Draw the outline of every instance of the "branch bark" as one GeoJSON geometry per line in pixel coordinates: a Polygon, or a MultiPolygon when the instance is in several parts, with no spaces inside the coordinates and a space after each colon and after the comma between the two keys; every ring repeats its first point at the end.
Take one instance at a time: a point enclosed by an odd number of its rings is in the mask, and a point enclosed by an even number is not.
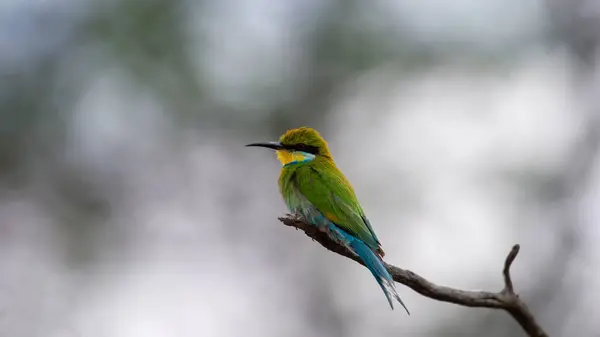
{"type": "MultiPolygon", "coordinates": [[[[498,309],[504,310],[516,320],[529,337],[548,337],[548,335],[539,324],[526,304],[520,299],[519,295],[515,293],[510,273],[510,268],[519,252],[520,247],[517,243],[512,248],[505,261],[503,272],[505,287],[499,292],[475,291],[463,290],[437,285],[411,271],[400,268],[384,262],[394,280],[429,298],[441,301],[469,307],[476,307],[498,309]]],[[[324,232],[296,217],[291,215],[278,218],[283,224],[301,230],[308,236],[329,250],[351,259],[364,265],[358,257],[344,246],[333,240],[324,232]]]]}

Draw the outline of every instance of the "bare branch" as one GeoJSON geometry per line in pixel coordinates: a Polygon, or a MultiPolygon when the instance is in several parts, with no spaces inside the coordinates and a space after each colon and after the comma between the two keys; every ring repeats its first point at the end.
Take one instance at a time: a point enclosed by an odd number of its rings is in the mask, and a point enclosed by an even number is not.
{"type": "Polygon", "coordinates": [[[510,268],[515,259],[519,252],[520,246],[516,243],[511,250],[506,259],[503,271],[505,286],[504,292],[508,294],[514,295],[514,289],[510,273],[510,268]]]}
{"type": "MultiPolygon", "coordinates": [[[[503,271],[505,287],[501,292],[473,291],[461,290],[434,284],[413,272],[385,263],[386,267],[395,281],[408,287],[422,295],[436,300],[469,307],[477,307],[501,309],[509,313],[519,324],[529,337],[548,337],[547,333],[540,326],[527,306],[514,291],[513,285],[510,274],[510,268],[519,252],[520,245],[513,246],[505,261],[503,271]]],[[[308,236],[329,250],[351,259],[364,265],[358,257],[344,246],[331,239],[328,235],[315,227],[293,216],[278,218],[282,223],[288,226],[300,229],[308,236]]]]}

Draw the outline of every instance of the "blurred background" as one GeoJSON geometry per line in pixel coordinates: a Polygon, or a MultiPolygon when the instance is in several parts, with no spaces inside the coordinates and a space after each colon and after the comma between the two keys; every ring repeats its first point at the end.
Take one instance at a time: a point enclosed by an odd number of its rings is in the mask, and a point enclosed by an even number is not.
{"type": "Polygon", "coordinates": [[[276,187],[280,165],[269,150],[243,148],[249,142],[274,140],[287,129],[305,125],[317,128],[330,143],[332,153],[354,187],[386,250],[386,261],[414,271],[439,284],[468,289],[501,290],[503,260],[515,242],[523,246],[513,268],[514,285],[551,336],[599,336],[600,266],[600,168],[598,164],[600,138],[599,63],[600,2],[591,0],[375,0],[285,1],[263,0],[1,0],[0,5],[0,337],[327,336],[524,336],[517,324],[504,312],[460,307],[425,298],[398,284],[398,290],[413,315],[390,310],[383,294],[367,270],[352,261],[329,252],[299,232],[282,226],[276,218],[286,212],[276,187]]]}

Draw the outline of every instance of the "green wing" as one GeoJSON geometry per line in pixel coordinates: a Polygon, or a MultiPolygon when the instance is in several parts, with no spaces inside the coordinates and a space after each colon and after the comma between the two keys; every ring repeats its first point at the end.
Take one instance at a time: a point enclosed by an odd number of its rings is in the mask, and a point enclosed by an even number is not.
{"type": "Polygon", "coordinates": [[[359,203],[352,187],[340,170],[334,164],[324,163],[313,163],[300,168],[301,174],[297,174],[297,187],[300,193],[329,220],[336,224],[336,225],[362,240],[373,249],[377,250],[380,245],[379,241],[363,211],[359,203]]]}

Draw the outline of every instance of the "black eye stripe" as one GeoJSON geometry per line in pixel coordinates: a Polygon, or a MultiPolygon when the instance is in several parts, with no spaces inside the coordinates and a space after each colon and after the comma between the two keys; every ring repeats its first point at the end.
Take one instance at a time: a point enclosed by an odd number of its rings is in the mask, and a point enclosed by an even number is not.
{"type": "Polygon", "coordinates": [[[319,151],[318,147],[305,144],[301,143],[297,144],[289,145],[285,145],[284,143],[284,147],[289,150],[293,150],[305,152],[317,155],[319,151]]]}

